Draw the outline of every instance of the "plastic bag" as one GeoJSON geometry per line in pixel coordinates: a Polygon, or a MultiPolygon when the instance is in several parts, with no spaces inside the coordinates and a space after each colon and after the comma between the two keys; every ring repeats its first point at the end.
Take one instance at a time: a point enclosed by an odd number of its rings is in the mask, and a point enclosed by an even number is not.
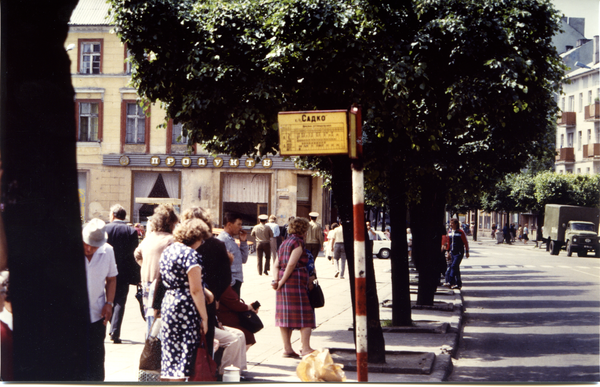
{"type": "Polygon", "coordinates": [[[305,382],[343,382],[347,380],[344,372],[342,369],[344,365],[340,364],[334,363],[328,349],[314,351],[308,355],[304,356],[297,368],[296,373],[301,380],[305,382]]]}

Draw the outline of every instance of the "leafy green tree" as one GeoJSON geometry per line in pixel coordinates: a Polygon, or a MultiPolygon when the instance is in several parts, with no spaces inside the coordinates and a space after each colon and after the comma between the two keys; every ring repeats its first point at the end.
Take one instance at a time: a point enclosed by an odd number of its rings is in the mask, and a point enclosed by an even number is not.
{"type": "MultiPolygon", "coordinates": [[[[507,173],[519,171],[530,159],[548,154],[547,133],[554,124],[555,103],[552,97],[562,75],[562,64],[550,42],[559,25],[558,15],[547,0],[486,1],[464,0],[386,2],[361,0],[163,1],[110,0],[116,11],[116,22],[135,59],[134,83],[143,96],[164,102],[170,117],[187,125],[191,142],[202,142],[210,151],[260,156],[277,151],[276,112],[286,110],[338,109],[358,102],[363,108],[366,167],[386,180],[392,226],[392,277],[407,292],[403,276],[407,275],[404,204],[409,203],[413,233],[413,252],[420,277],[417,304],[431,305],[439,277],[439,247],[444,208],[451,192],[474,194],[507,173]]],[[[337,156],[307,161],[332,174],[332,185],[337,204],[347,209],[347,198],[341,191],[349,162],[337,156]]]]}

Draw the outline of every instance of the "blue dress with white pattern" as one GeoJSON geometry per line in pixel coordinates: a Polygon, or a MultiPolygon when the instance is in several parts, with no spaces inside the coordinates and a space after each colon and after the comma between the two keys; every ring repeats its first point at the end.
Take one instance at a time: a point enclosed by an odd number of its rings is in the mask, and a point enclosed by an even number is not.
{"type": "Polygon", "coordinates": [[[200,325],[201,319],[191,295],[188,279],[189,270],[197,266],[202,267],[202,258],[196,251],[181,243],[175,242],[166,248],[160,257],[160,275],[167,290],[163,299],[161,307],[162,324],[161,333],[162,337],[161,346],[161,377],[170,379],[183,378],[189,376],[192,361],[200,340],[200,325]]]}

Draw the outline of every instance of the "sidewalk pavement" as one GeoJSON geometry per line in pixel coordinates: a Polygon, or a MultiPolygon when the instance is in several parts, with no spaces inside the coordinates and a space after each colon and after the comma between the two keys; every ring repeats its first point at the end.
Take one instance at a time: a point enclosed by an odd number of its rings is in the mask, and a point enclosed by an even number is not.
{"type": "MultiPolygon", "coordinates": [[[[369,364],[368,382],[415,382],[432,383],[444,381],[451,371],[452,365],[451,357],[455,352],[461,330],[462,312],[462,299],[460,291],[439,287],[435,297],[435,308],[415,308],[416,294],[416,273],[411,270],[411,298],[413,302],[412,317],[414,327],[407,327],[399,330],[384,328],[384,335],[388,373],[376,372],[378,366],[369,364]],[[409,367],[410,359],[402,362],[402,356],[412,355],[422,359],[416,369],[409,367]]],[[[257,256],[252,253],[244,267],[244,281],[240,293],[247,304],[257,300],[261,303],[259,315],[265,327],[256,334],[256,343],[247,352],[248,366],[244,375],[253,382],[301,382],[295,372],[300,360],[282,357],[283,350],[279,329],[274,325],[275,305],[275,293],[270,285],[272,276],[258,276],[256,266],[257,256]]],[[[331,353],[336,353],[335,349],[354,351],[354,341],[352,328],[352,313],[348,272],[345,279],[334,278],[335,270],[333,263],[320,255],[316,261],[317,274],[326,299],[324,307],[316,310],[317,328],[312,332],[311,346],[316,349],[329,348],[331,353]]],[[[107,382],[137,382],[140,355],[144,346],[145,323],[141,316],[138,303],[134,296],[136,289],[131,286],[122,327],[122,344],[113,344],[107,336],[105,341],[106,355],[105,365],[107,382]]],[[[391,322],[392,310],[388,306],[392,297],[390,260],[374,259],[374,264],[380,308],[380,318],[391,322]]],[[[297,353],[300,349],[300,335],[296,330],[292,335],[292,344],[297,353]]],[[[348,369],[348,364],[344,370],[348,381],[357,381],[357,372],[348,369]]]]}

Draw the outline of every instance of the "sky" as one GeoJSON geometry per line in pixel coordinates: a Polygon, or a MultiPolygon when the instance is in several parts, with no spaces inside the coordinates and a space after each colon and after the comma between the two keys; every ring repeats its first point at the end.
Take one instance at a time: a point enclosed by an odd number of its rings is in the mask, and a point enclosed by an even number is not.
{"type": "Polygon", "coordinates": [[[599,25],[600,13],[600,0],[552,0],[553,5],[566,16],[569,17],[581,17],[585,18],[585,38],[590,39],[596,35],[600,35],[599,25]]]}

